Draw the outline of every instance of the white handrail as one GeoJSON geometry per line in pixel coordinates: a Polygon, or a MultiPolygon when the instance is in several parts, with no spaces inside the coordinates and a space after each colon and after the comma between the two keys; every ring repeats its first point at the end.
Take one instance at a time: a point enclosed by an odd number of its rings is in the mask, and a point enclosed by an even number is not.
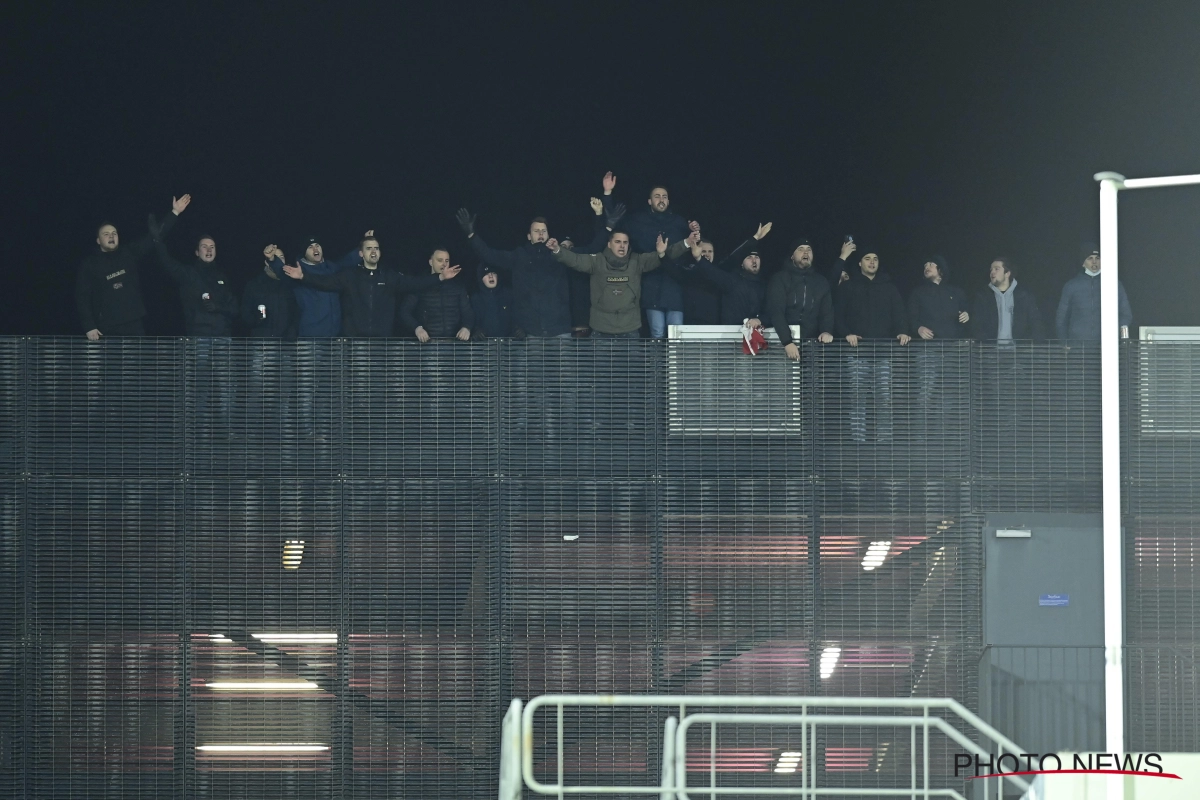
{"type": "Polygon", "coordinates": [[[672,716],[667,718],[664,728],[663,755],[660,788],[660,800],[676,800],[675,785],[676,735],[677,719],[672,716]]]}
{"type": "MultiPolygon", "coordinates": [[[[667,795],[663,786],[566,786],[563,779],[562,746],[563,709],[568,706],[601,707],[653,707],[677,709],[681,719],[686,717],[687,706],[707,708],[735,707],[746,708],[799,708],[804,715],[811,709],[845,708],[921,710],[927,715],[930,711],[939,710],[956,716],[995,745],[996,753],[1022,753],[1020,747],[953,699],[945,698],[856,698],[700,695],[570,695],[542,695],[529,701],[523,709],[521,723],[521,773],[525,786],[536,793],[563,796],[567,794],[659,794],[661,798],[667,795]],[[556,710],[559,761],[556,765],[557,783],[544,784],[535,779],[533,767],[534,717],[538,709],[547,706],[556,710]]],[[[989,755],[988,750],[978,749],[977,754],[989,755]]],[[[952,730],[951,726],[942,719],[941,724],[952,730]]],[[[681,758],[677,746],[675,760],[681,758]]],[[[679,789],[677,776],[674,791],[679,789]]]]}
{"type": "Polygon", "coordinates": [[[522,701],[514,697],[502,722],[498,796],[500,800],[520,800],[522,791],[521,764],[521,722],[522,701]]]}

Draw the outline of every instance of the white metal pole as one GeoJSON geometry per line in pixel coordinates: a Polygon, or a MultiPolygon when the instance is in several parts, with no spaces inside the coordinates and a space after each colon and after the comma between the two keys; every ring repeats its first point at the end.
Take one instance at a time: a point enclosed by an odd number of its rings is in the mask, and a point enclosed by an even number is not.
{"type": "MultiPolygon", "coordinates": [[[[1118,300],[1118,193],[1124,186],[1124,176],[1106,171],[1095,176],[1100,185],[1101,310],[1103,549],[1105,676],[1105,736],[1107,753],[1124,754],[1124,673],[1123,658],[1124,628],[1123,557],[1121,513],[1120,448],[1120,342],[1118,300]]],[[[1108,782],[1108,800],[1123,798],[1123,780],[1113,775],[1108,782]]]]}

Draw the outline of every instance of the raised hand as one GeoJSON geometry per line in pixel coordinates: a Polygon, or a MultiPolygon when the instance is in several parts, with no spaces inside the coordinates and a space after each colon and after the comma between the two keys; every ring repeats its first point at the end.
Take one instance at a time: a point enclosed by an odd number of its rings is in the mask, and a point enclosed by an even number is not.
{"type": "Polygon", "coordinates": [[[610,213],[606,218],[606,228],[613,230],[626,213],[626,207],[624,203],[617,203],[610,213]]]}
{"type": "Polygon", "coordinates": [[[662,234],[659,234],[656,241],[656,252],[661,256],[665,255],[668,248],[668,240],[663,238],[662,234]]]}
{"type": "Polygon", "coordinates": [[[694,221],[689,221],[688,225],[690,231],[699,233],[700,229],[700,225],[698,221],[692,220],[694,221]]]}
{"type": "Polygon", "coordinates": [[[599,216],[603,214],[603,203],[598,197],[591,197],[589,203],[595,215],[599,216]]]}
{"type": "Polygon", "coordinates": [[[270,261],[279,251],[275,244],[268,244],[263,250],[264,260],[270,261]]]}
{"type": "Polygon", "coordinates": [[[456,214],[456,219],[460,227],[467,236],[469,238],[474,235],[474,229],[477,215],[471,215],[469,211],[465,208],[460,208],[456,214]]]}
{"type": "Polygon", "coordinates": [[[699,229],[692,231],[689,235],[686,241],[693,247],[698,247],[700,241],[701,235],[699,229]]]}
{"type": "Polygon", "coordinates": [[[772,223],[769,222],[764,224],[760,223],[757,230],[753,238],[757,240],[760,240],[766,236],[772,229],[772,223]]]}
{"type": "Polygon", "coordinates": [[[456,338],[461,341],[469,341],[471,333],[469,329],[465,327],[459,329],[456,335],[456,338]]]}
{"type": "Polygon", "coordinates": [[[610,170],[602,177],[602,184],[605,195],[610,195],[615,188],[617,180],[615,175],[610,170]]]}
{"type": "Polygon", "coordinates": [[[959,322],[964,324],[968,322],[970,318],[968,312],[964,311],[958,315],[959,322]]]}
{"type": "Polygon", "coordinates": [[[439,275],[439,280],[446,281],[444,280],[449,280],[457,276],[461,271],[461,265],[454,265],[452,266],[445,267],[439,275]]]}
{"type": "Polygon", "coordinates": [[[850,255],[854,253],[857,248],[856,243],[852,242],[845,242],[842,246],[840,255],[840,259],[844,261],[849,259],[850,255]]]}
{"type": "Polygon", "coordinates": [[[559,253],[560,247],[558,240],[554,238],[550,238],[545,242],[545,246],[549,249],[554,253],[559,253]]]}
{"type": "Polygon", "coordinates": [[[283,267],[285,274],[292,278],[299,280],[303,280],[303,270],[298,264],[294,266],[285,264],[283,267]]]}
{"type": "Polygon", "coordinates": [[[689,242],[691,253],[694,260],[699,261],[703,255],[698,241],[692,241],[689,236],[689,242]]]}
{"type": "Polygon", "coordinates": [[[178,198],[172,197],[172,212],[177,216],[183,212],[187,208],[191,201],[190,194],[185,194],[181,197],[178,198]]]}

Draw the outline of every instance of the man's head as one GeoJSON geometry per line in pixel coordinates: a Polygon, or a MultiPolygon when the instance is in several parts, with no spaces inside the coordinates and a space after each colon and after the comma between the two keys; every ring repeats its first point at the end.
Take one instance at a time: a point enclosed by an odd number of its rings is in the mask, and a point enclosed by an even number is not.
{"type": "Polygon", "coordinates": [[[530,224],[530,229],[527,237],[530,242],[534,244],[543,244],[549,239],[547,220],[543,217],[535,217],[530,224]]]}
{"type": "Polygon", "coordinates": [[[794,265],[803,269],[811,267],[813,262],[813,252],[810,241],[806,238],[802,237],[795,242],[789,257],[791,261],[794,265]]]}
{"type": "Polygon", "coordinates": [[[207,263],[211,263],[215,260],[216,254],[216,248],[215,241],[212,236],[204,235],[199,238],[195,254],[200,261],[207,263]]]}
{"type": "Polygon", "coordinates": [[[659,212],[665,212],[669,206],[669,197],[668,190],[662,186],[656,186],[651,189],[650,194],[648,199],[648,203],[653,210],[659,212]]]}
{"type": "Polygon", "coordinates": [[[992,260],[989,270],[989,280],[992,285],[1005,291],[1015,276],[1011,260],[1006,257],[999,257],[992,260]]]}
{"type": "Polygon", "coordinates": [[[497,288],[499,280],[498,274],[494,269],[486,268],[486,270],[482,275],[481,282],[486,288],[491,289],[497,288]]]}
{"type": "Polygon", "coordinates": [[[430,257],[428,262],[431,267],[432,274],[441,274],[450,264],[450,256],[447,250],[443,249],[436,249],[431,252],[430,257]]]}
{"type": "Polygon", "coordinates": [[[116,250],[119,245],[119,237],[116,227],[110,223],[105,222],[98,227],[96,240],[102,252],[111,252],[116,250]]]}
{"type": "Polygon", "coordinates": [[[871,250],[863,252],[860,258],[859,263],[860,270],[863,275],[869,278],[873,278],[878,274],[880,261],[877,252],[871,250]]]}
{"type": "Polygon", "coordinates": [[[761,268],[761,260],[758,251],[751,251],[743,260],[741,265],[742,269],[753,275],[757,275],[761,268]]]}
{"type": "Polygon", "coordinates": [[[619,258],[624,258],[628,256],[629,250],[629,237],[627,233],[618,231],[614,231],[610,235],[608,243],[608,248],[613,254],[619,258]]]}
{"type": "Polygon", "coordinates": [[[310,263],[316,264],[322,261],[323,250],[318,240],[314,237],[310,237],[306,242],[306,248],[304,252],[304,259],[310,263]]]}
{"type": "Polygon", "coordinates": [[[360,242],[359,254],[363,261],[363,264],[369,269],[374,269],[378,266],[381,256],[381,248],[377,239],[373,237],[364,237],[360,242]]]}
{"type": "Polygon", "coordinates": [[[1081,245],[1080,254],[1083,268],[1092,272],[1096,272],[1100,270],[1101,264],[1100,248],[1093,243],[1089,242],[1081,245]]]}
{"type": "Polygon", "coordinates": [[[562,237],[559,242],[560,248],[568,250],[573,250],[575,245],[573,241],[570,236],[562,237]]]}
{"type": "Polygon", "coordinates": [[[715,262],[715,248],[712,242],[701,238],[699,245],[701,257],[706,259],[711,263],[715,262]]]}
{"type": "Polygon", "coordinates": [[[936,262],[929,260],[931,261],[926,261],[923,267],[923,277],[936,283],[940,283],[942,278],[941,271],[936,262]]]}

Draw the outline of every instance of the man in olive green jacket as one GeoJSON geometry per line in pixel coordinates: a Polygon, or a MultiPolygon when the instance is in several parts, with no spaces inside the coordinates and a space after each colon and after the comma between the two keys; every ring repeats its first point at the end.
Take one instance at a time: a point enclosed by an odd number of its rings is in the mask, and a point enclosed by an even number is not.
{"type": "Polygon", "coordinates": [[[656,253],[629,253],[629,235],[621,231],[615,231],[610,234],[607,248],[596,254],[578,254],[560,247],[557,240],[551,239],[545,242],[557,261],[575,270],[590,274],[591,307],[590,312],[590,326],[596,338],[638,338],[641,323],[641,286],[643,273],[659,268],[663,258],[676,259],[688,250],[690,238],[699,239],[699,232],[693,232],[689,238],[670,245],[659,235],[656,244],[656,253]]]}

